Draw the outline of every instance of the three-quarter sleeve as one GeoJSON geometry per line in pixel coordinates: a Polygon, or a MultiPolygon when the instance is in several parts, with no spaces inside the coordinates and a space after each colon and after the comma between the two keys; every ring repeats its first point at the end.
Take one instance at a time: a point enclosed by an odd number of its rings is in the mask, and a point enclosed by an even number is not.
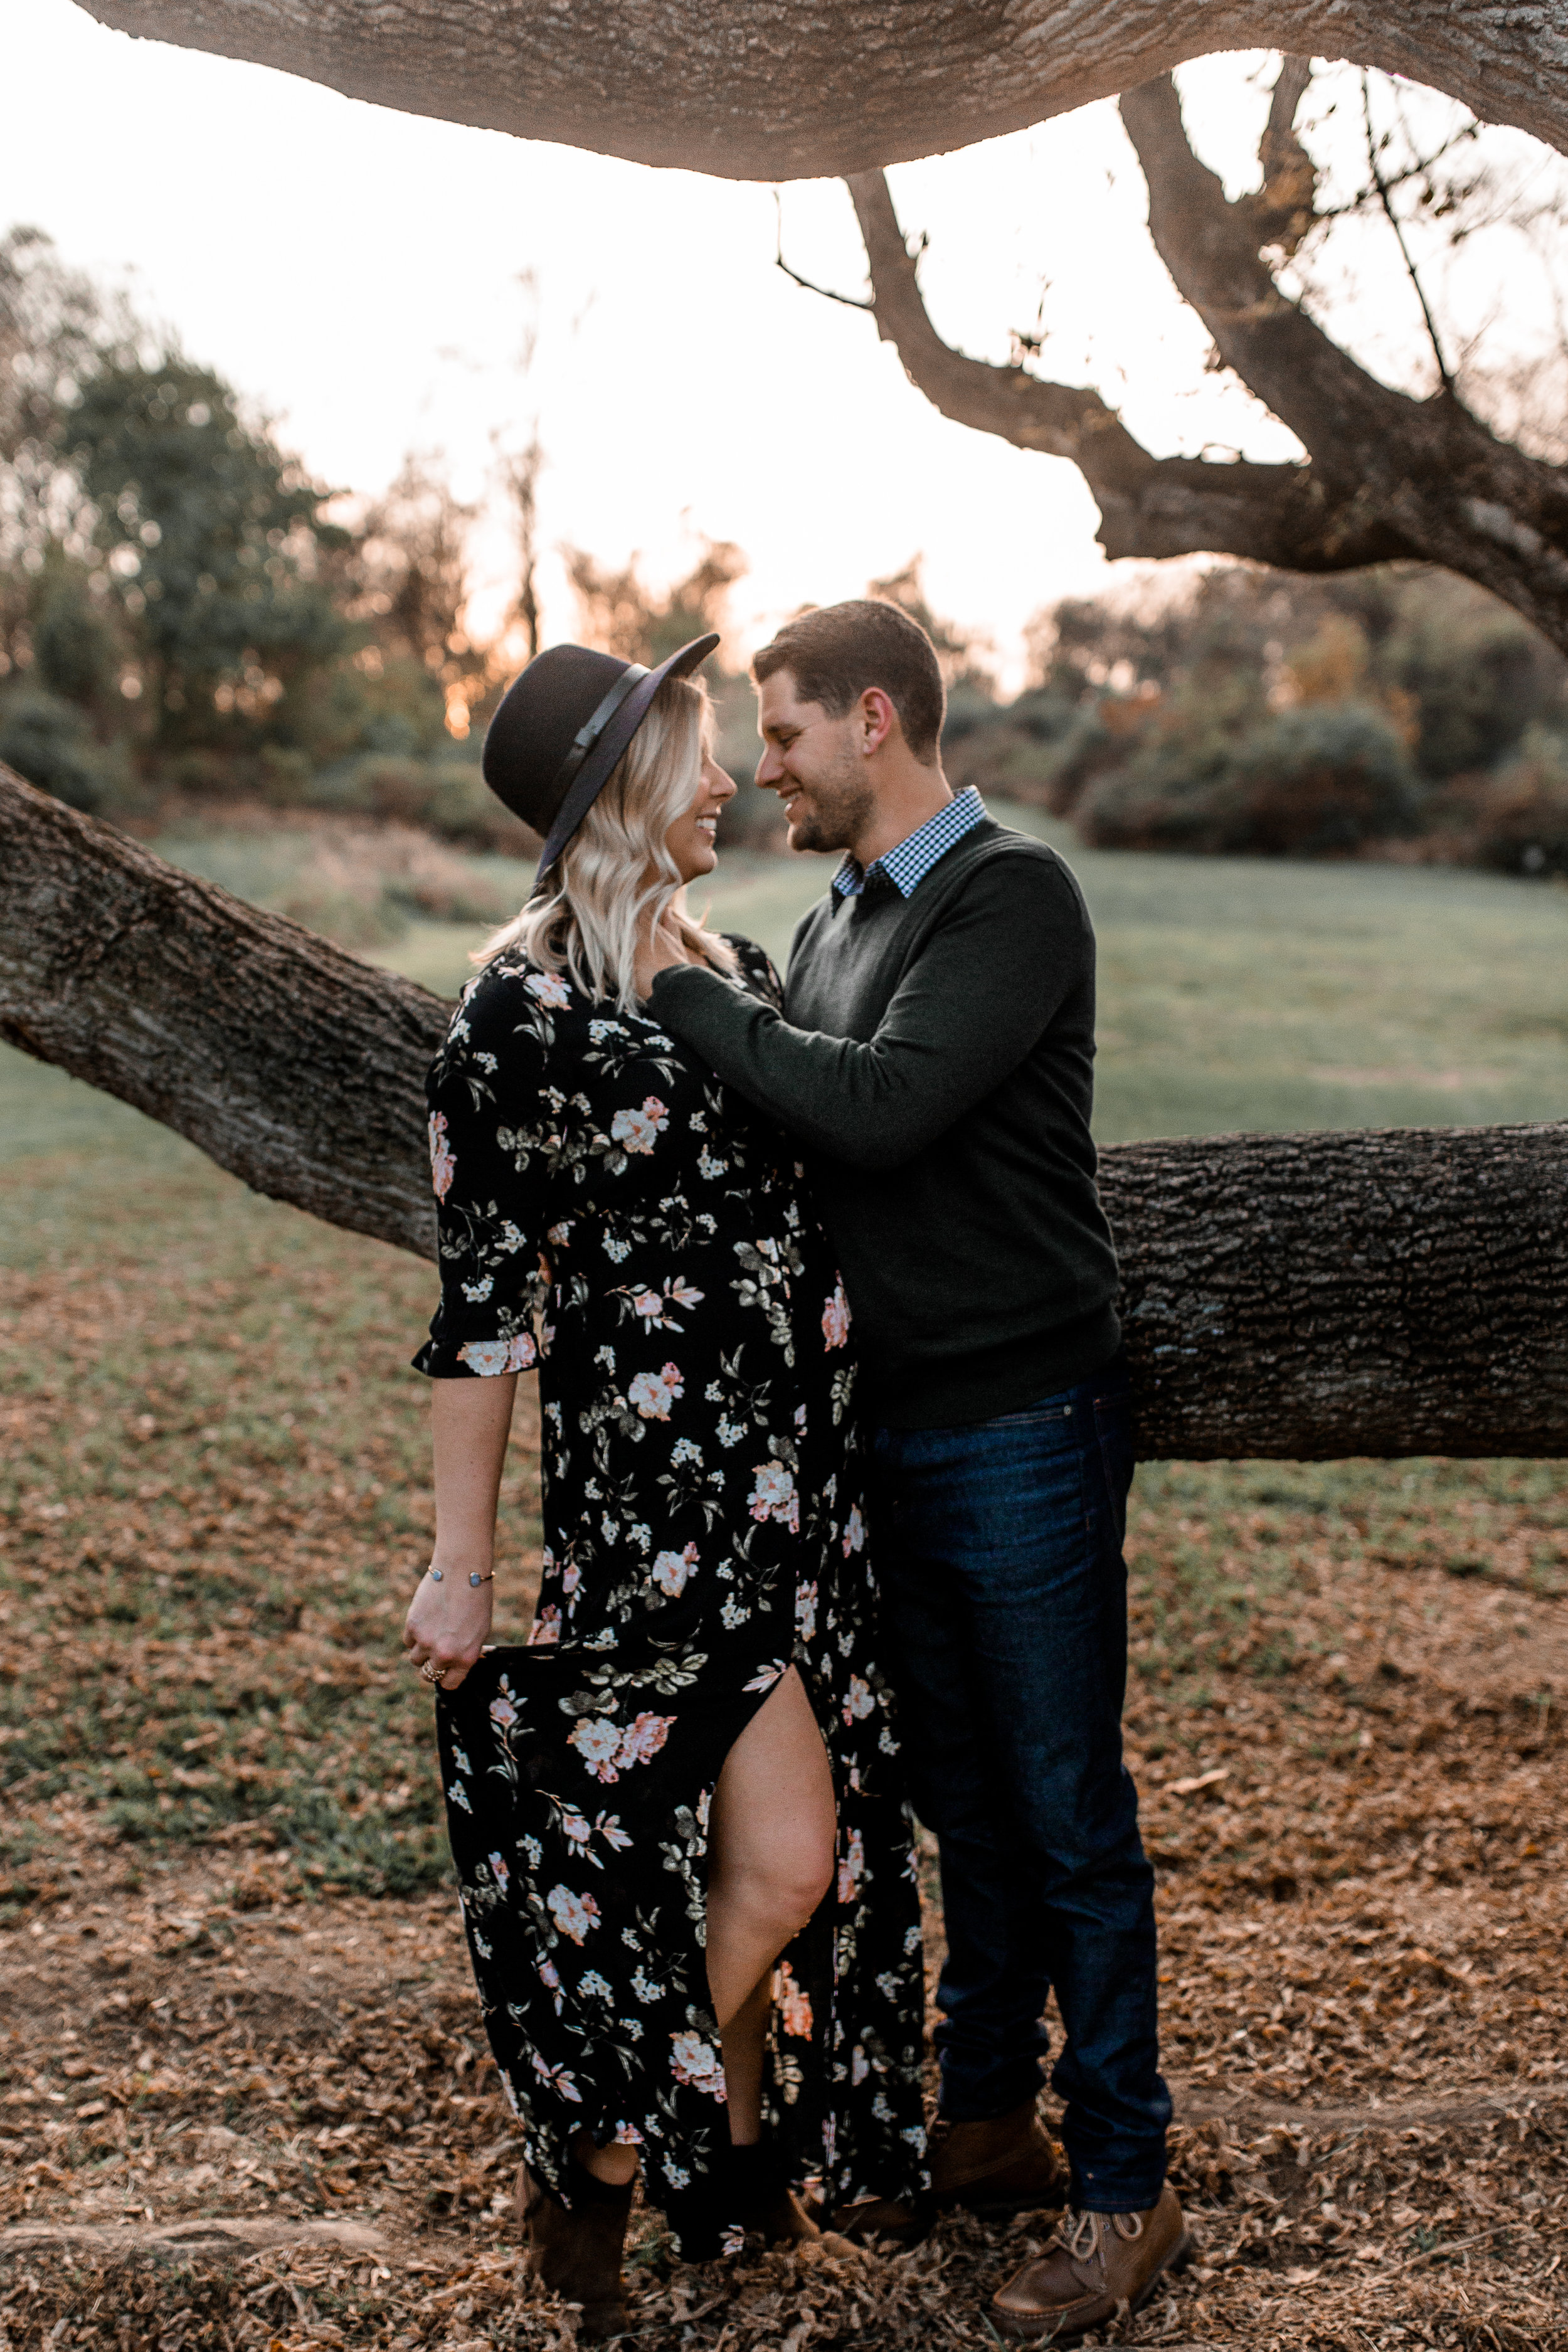
{"type": "Polygon", "coordinates": [[[437,1209],[441,1299],[414,1368],[436,1379],[491,1377],[528,1368],[536,1361],[535,1314],[550,1278],[543,1256],[548,1013],[517,973],[491,969],[480,977],[460,1006],[427,1080],[429,1148],[437,1209]]]}

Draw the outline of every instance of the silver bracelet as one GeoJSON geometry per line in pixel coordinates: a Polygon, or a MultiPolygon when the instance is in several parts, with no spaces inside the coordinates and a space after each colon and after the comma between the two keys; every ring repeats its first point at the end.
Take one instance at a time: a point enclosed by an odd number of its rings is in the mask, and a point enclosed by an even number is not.
{"type": "MultiPolygon", "coordinates": [[[[479,1589],[484,1582],[495,1580],[493,1571],[481,1575],[477,1572],[469,1571],[468,1583],[471,1589],[479,1589]]],[[[444,1580],[445,1572],[438,1568],[433,1566],[426,1571],[431,1580],[440,1582],[444,1580]]]]}

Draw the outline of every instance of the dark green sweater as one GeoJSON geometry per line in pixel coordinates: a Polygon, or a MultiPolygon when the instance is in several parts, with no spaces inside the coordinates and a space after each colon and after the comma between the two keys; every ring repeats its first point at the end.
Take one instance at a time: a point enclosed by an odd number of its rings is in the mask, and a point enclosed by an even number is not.
{"type": "Polygon", "coordinates": [[[784,1018],[710,971],[685,966],[658,975],[649,1008],[659,1023],[695,1048],[729,1083],[805,1142],[816,1199],[839,1255],[863,1370],[862,1406],[871,1419],[902,1428],[959,1424],[1013,1412],[1101,1369],[1119,1346],[1117,1261],[1098,1193],[1091,1129],[1095,939],[1078,882],[1054,850],[986,819],[952,846],[905,900],[879,876],[857,898],[826,897],[803,918],[792,946],[784,1018]]]}

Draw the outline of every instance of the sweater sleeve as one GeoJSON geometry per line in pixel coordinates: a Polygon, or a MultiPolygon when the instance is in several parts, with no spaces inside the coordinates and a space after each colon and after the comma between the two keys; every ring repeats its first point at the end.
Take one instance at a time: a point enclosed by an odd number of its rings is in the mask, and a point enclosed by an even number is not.
{"type": "Polygon", "coordinates": [[[892,1169],[916,1156],[989,1095],[1028,1054],[1069,992],[1083,977],[1089,948],[1087,919],[1075,891],[1053,860],[1007,854],[985,861],[944,915],[900,980],[872,1037],[864,1041],[800,1029],[713,974],[690,966],[668,970],[656,978],[650,1005],[658,1021],[702,1055],[723,1079],[812,1147],[863,1170],[892,1169]]]}

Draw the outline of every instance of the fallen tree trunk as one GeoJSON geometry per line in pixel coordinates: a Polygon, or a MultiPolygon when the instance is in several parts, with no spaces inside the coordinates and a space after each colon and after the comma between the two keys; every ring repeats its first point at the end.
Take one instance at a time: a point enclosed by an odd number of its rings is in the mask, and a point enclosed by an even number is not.
{"type": "MultiPolygon", "coordinates": [[[[1568,1123],[1534,1127],[1213,1138],[1118,1147],[1103,1154],[1102,1189],[1119,1238],[1143,1458],[1332,1458],[1348,1454],[1568,1455],[1568,1123]]],[[[440,999],[359,962],[299,926],[255,910],[0,769],[0,1037],[131,1102],[187,1137],[253,1189],[428,1258],[435,1245],[424,1130],[423,1072],[448,1016],[440,999]]]]}

